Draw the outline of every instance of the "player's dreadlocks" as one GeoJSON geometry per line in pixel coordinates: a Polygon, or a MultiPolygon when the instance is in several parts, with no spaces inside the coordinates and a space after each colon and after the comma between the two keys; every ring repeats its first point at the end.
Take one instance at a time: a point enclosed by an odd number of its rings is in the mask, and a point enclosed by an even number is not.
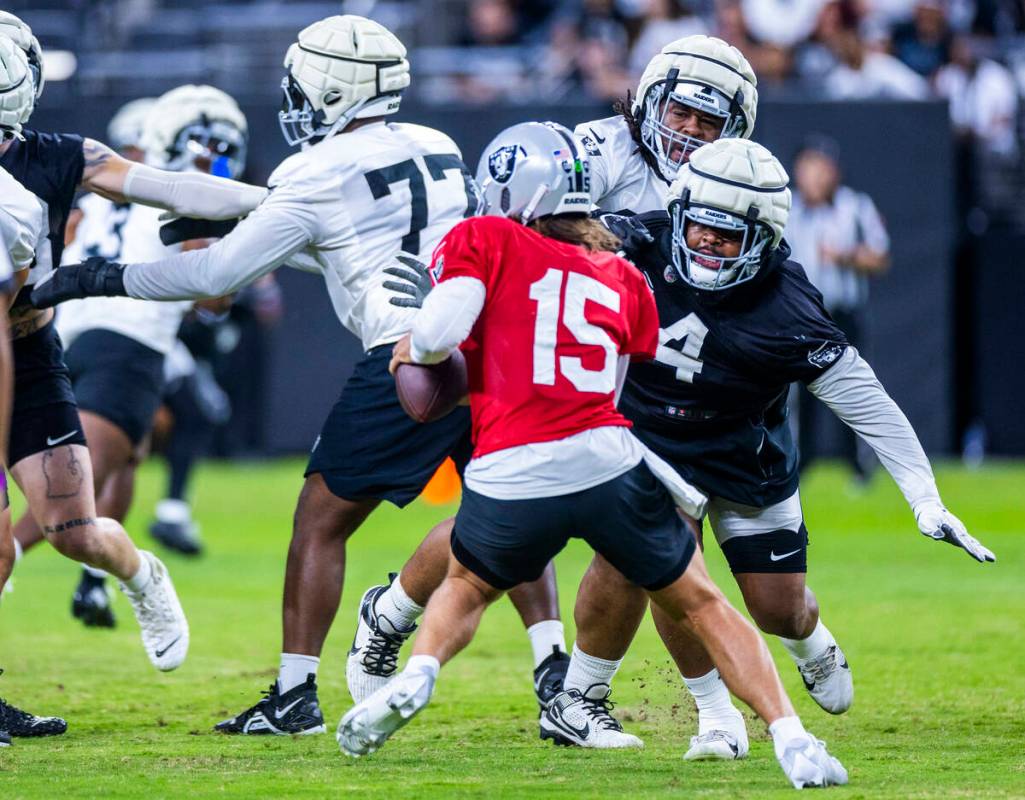
{"type": "Polygon", "coordinates": [[[574,245],[580,245],[592,251],[600,251],[617,252],[621,246],[620,240],[598,221],[585,215],[558,214],[538,218],[531,221],[527,226],[544,236],[574,245]]]}
{"type": "Polygon", "coordinates": [[[632,140],[637,144],[639,153],[644,161],[654,172],[665,180],[655,156],[648,147],[643,145],[640,122],[634,115],[632,111],[633,99],[631,93],[628,89],[625,97],[615,101],[613,105],[614,112],[622,116],[627,125],[632,140]]]}

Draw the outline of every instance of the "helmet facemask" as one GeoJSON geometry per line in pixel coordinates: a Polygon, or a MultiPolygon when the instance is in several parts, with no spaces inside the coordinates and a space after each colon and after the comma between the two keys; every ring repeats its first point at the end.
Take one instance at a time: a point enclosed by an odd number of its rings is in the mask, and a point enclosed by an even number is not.
{"type": "Polygon", "coordinates": [[[233,125],[221,120],[210,121],[204,114],[199,120],[182,129],[177,135],[174,143],[168,150],[167,169],[174,171],[202,171],[219,177],[236,178],[240,176],[244,168],[247,146],[245,134],[233,125]],[[204,169],[200,165],[201,160],[208,162],[208,168],[204,169]]]}
{"type": "Polygon", "coordinates": [[[758,209],[752,206],[744,217],[723,209],[691,203],[688,190],[681,198],[671,202],[668,208],[672,224],[672,255],[674,266],[681,279],[694,288],[706,291],[719,291],[735,287],[754,278],[761,266],[764,255],[773,242],[774,234],[770,226],[758,220],[758,209]],[[686,237],[688,223],[695,223],[734,234],[740,234],[740,248],[737,257],[727,257],[699,252],[688,245],[686,237]]]}
{"type": "Polygon", "coordinates": [[[709,142],[674,130],[664,122],[673,102],[722,120],[722,126],[717,138],[730,138],[742,136],[747,126],[739,98],[728,96],[716,88],[687,79],[678,79],[678,70],[670,70],[665,80],[652,84],[641,101],[643,116],[640,124],[642,145],[654,155],[665,178],[671,180],[694,151],[709,142]]]}

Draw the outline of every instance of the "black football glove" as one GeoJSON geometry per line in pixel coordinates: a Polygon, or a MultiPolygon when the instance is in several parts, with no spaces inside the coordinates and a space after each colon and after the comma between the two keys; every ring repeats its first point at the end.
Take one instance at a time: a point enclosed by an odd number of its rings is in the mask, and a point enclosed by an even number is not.
{"type": "Polygon", "coordinates": [[[399,262],[409,268],[392,267],[384,268],[384,272],[399,279],[398,281],[384,281],[383,286],[397,295],[389,298],[391,304],[402,307],[417,308],[422,307],[424,300],[433,287],[428,265],[416,258],[405,253],[400,253],[395,257],[399,262]]]}
{"type": "Polygon", "coordinates": [[[641,221],[635,216],[609,213],[599,215],[599,219],[606,228],[621,241],[620,251],[629,254],[642,249],[653,242],[654,238],[641,221]]]}
{"type": "Polygon", "coordinates": [[[93,257],[80,264],[64,266],[55,269],[41,281],[34,286],[31,295],[31,303],[37,308],[48,308],[69,300],[101,296],[127,296],[123,280],[124,265],[99,257],[93,257]]]}
{"type": "Polygon", "coordinates": [[[214,238],[222,238],[232,231],[240,221],[238,218],[223,220],[209,220],[180,217],[163,224],[160,229],[160,238],[165,247],[193,239],[214,238]]]}

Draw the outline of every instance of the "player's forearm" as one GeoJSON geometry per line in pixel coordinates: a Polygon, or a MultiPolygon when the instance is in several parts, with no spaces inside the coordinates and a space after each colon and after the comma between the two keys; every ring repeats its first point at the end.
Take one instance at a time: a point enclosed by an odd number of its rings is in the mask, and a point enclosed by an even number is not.
{"type": "Polygon", "coordinates": [[[126,200],[163,208],[180,216],[214,220],[232,219],[250,214],[264,199],[269,191],[265,188],[200,173],[173,173],[136,163],[124,177],[122,193],[126,200]]]}
{"type": "Polygon", "coordinates": [[[247,215],[255,209],[268,194],[268,189],[199,173],[175,173],[128,161],[100,143],[87,138],[83,144],[84,166],[81,187],[117,202],[135,202],[165,209],[179,215],[214,220],[231,219],[247,215]]]}
{"type": "Polygon", "coordinates": [[[128,296],[141,299],[176,300],[214,298],[231,294],[271,272],[309,242],[309,236],[302,228],[291,225],[288,219],[280,215],[260,213],[246,219],[229,235],[208,248],[184,252],[156,262],[128,265],[124,271],[124,286],[128,296]]]}
{"type": "Polygon", "coordinates": [[[468,337],[483,307],[486,291],[483,283],[471,277],[457,277],[441,283],[426,296],[422,309],[417,313],[411,333],[411,358],[415,363],[430,364],[442,362],[468,337]]]}
{"type": "Polygon", "coordinates": [[[913,509],[923,502],[940,500],[930,463],[911,425],[904,414],[882,386],[871,368],[853,347],[849,347],[839,361],[822,376],[808,385],[809,390],[870,445],[913,509]]]}

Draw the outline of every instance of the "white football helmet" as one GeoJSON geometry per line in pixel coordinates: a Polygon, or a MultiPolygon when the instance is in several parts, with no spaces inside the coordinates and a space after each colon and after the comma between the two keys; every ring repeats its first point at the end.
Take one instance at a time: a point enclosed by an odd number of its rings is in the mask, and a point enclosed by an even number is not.
{"type": "Polygon", "coordinates": [[[20,137],[22,126],[30,117],[35,103],[35,90],[26,54],[13,40],[4,35],[0,35],[0,138],[4,139],[14,136],[20,137]]]}
{"type": "Polygon", "coordinates": [[[107,129],[107,144],[116,150],[120,151],[128,147],[140,147],[145,121],[150,110],[156,102],[156,98],[140,98],[129,102],[119,109],[109,123],[107,129]]]}
{"type": "Polygon", "coordinates": [[[212,174],[236,179],[244,169],[248,138],[247,121],[234,99],[224,92],[211,86],[187,84],[172,90],[159,97],[146,116],[139,145],[145,152],[146,164],[174,171],[208,171],[212,174]]]}
{"type": "Polygon", "coordinates": [[[44,64],[41,45],[38,40],[33,34],[31,28],[19,18],[12,13],[0,10],[0,34],[10,38],[26,53],[34,88],[35,98],[38,100],[42,93],[45,82],[44,64]]]}
{"type": "Polygon", "coordinates": [[[734,287],[752,279],[762,266],[764,256],[780,244],[791,206],[791,193],[788,187],[789,177],[780,162],[763,146],[744,139],[721,139],[696,150],[689,162],[681,167],[678,178],[670,186],[668,208],[672,223],[673,263],[682,280],[700,290],[721,290],[734,287]],[[689,247],[686,238],[687,225],[692,222],[738,234],[741,244],[738,256],[730,258],[699,252],[689,247]]]}
{"type": "Polygon", "coordinates": [[[738,49],[715,37],[695,34],[669,43],[650,61],[641,78],[631,112],[640,127],[642,144],[655,158],[664,177],[672,178],[694,150],[707,142],[673,131],[664,121],[670,101],[689,106],[723,120],[723,126],[719,138],[750,137],[754,129],[757,107],[756,77],[748,61],[738,49]]]}
{"type": "Polygon", "coordinates": [[[478,166],[476,179],[481,188],[485,206],[483,214],[515,218],[523,224],[542,216],[567,213],[588,214],[590,207],[590,165],[587,156],[569,129],[554,122],[526,122],[509,127],[496,136],[484,150],[478,166]]]}
{"type": "Polygon", "coordinates": [[[284,62],[288,74],[282,81],[284,96],[279,118],[284,138],[292,146],[317,138],[326,138],[340,131],[354,119],[393,114],[399,109],[402,91],[411,83],[405,46],[391,32],[377,22],[355,15],[329,16],[305,28],[287,52],[284,62]]]}

